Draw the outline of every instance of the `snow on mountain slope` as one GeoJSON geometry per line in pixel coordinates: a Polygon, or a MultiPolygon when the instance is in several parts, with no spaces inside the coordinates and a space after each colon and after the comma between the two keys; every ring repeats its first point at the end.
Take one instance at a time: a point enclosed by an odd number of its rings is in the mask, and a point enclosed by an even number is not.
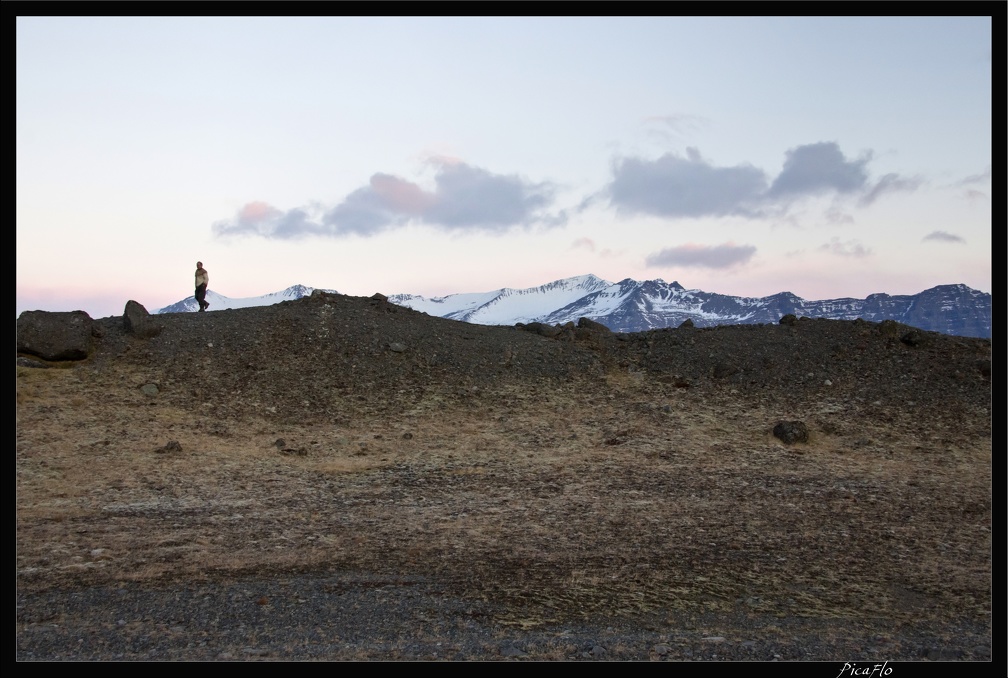
{"type": "Polygon", "coordinates": [[[619,283],[584,297],[543,317],[540,321],[552,324],[575,322],[581,317],[587,317],[603,323],[616,331],[638,331],[651,328],[675,326],[688,319],[700,326],[754,322],[761,309],[761,300],[732,297],[683,288],[678,282],[668,283],[660,279],[641,282],[625,279],[619,283]]]}
{"type": "Polygon", "coordinates": [[[390,302],[434,315],[478,324],[493,325],[512,325],[519,322],[527,323],[539,320],[558,308],[569,304],[597,290],[608,288],[612,284],[590,274],[555,281],[538,287],[522,289],[505,288],[485,293],[459,294],[429,299],[419,296],[402,294],[389,296],[390,302]]]}
{"type": "MultiPolygon", "coordinates": [[[[298,284],[281,291],[256,297],[238,298],[230,298],[219,294],[209,289],[207,290],[206,299],[210,304],[208,311],[212,311],[272,305],[283,301],[294,300],[311,295],[313,288],[298,284]]],[[[198,312],[198,304],[193,296],[157,310],[154,313],[198,312]]]]}

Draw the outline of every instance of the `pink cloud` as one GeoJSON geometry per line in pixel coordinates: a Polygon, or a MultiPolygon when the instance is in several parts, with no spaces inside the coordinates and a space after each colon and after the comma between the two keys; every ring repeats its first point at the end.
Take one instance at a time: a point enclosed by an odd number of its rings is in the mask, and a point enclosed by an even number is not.
{"type": "Polygon", "coordinates": [[[374,174],[370,180],[370,187],[386,206],[395,211],[415,215],[422,214],[435,200],[430,194],[426,193],[416,184],[387,174],[374,174]]]}
{"type": "Polygon", "coordinates": [[[277,209],[264,202],[258,201],[247,203],[239,212],[238,218],[241,223],[254,223],[271,219],[276,217],[279,213],[277,209]]]}

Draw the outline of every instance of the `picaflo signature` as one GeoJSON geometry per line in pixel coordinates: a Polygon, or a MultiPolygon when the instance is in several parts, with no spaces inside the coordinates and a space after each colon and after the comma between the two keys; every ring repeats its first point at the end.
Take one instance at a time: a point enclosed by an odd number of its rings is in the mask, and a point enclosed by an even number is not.
{"type": "Polygon", "coordinates": [[[855,663],[845,663],[837,678],[841,678],[846,675],[850,677],[861,676],[859,677],[869,678],[889,676],[892,672],[893,668],[887,667],[888,661],[881,664],[867,664],[859,665],[855,663]]]}

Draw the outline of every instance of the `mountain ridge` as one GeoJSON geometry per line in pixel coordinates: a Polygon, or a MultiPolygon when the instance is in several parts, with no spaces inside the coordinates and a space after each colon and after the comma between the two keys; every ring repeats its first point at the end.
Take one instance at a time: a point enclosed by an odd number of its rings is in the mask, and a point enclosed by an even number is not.
{"type": "MultiPolygon", "coordinates": [[[[459,293],[432,298],[411,294],[388,295],[389,302],[435,316],[481,325],[511,325],[537,322],[562,325],[586,317],[619,332],[635,332],[679,326],[688,320],[699,328],[723,325],[776,323],[785,315],[846,320],[861,319],[874,322],[892,320],[928,331],[957,336],[991,338],[992,328],[992,296],[961,284],[938,285],[911,296],[874,293],[863,299],[849,297],[821,300],[804,300],[788,290],[764,297],[733,296],[686,288],[677,281],[668,283],[661,279],[637,281],[627,277],[615,284],[591,274],[556,280],[532,288],[503,288],[481,293],[459,293]]],[[[231,299],[210,290],[206,295],[213,311],[275,304],[311,295],[316,289],[299,283],[283,290],[258,297],[231,299]]],[[[192,297],[155,311],[161,313],[197,311],[197,304],[192,297]]]]}

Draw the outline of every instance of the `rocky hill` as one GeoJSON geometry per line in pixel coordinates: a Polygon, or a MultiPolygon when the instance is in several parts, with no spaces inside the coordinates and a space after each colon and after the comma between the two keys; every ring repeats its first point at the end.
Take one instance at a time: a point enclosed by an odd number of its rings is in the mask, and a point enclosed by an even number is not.
{"type": "Polygon", "coordinates": [[[234,310],[150,315],[132,301],[121,316],[95,320],[70,314],[24,314],[17,322],[17,659],[782,659],[847,660],[853,657],[986,660],[992,651],[991,340],[949,336],[893,322],[815,320],[787,316],[766,324],[617,333],[587,319],[562,325],[487,326],[447,320],[372,298],[318,292],[298,300],[234,310]]]}
{"type": "Polygon", "coordinates": [[[646,373],[652,378],[684,387],[726,389],[797,401],[814,397],[857,403],[884,398],[892,407],[901,402],[955,406],[948,396],[968,382],[990,378],[990,340],[941,336],[894,322],[838,321],[787,316],[781,323],[710,328],[682,327],[618,334],[590,321],[553,326],[537,323],[508,327],[477,325],[430,316],[377,298],[369,299],[319,292],[310,297],[275,305],[201,314],[163,314],[151,317],[164,331],[142,345],[132,341],[117,316],[99,321],[104,336],[95,360],[132,360],[160,367],[168,379],[188,382],[197,377],[204,392],[240,411],[268,406],[289,418],[334,414],[333,405],[353,393],[380,394],[392,404],[411,398],[410,391],[438,386],[450,390],[480,389],[511,383],[598,379],[614,370],[646,373]]]}

